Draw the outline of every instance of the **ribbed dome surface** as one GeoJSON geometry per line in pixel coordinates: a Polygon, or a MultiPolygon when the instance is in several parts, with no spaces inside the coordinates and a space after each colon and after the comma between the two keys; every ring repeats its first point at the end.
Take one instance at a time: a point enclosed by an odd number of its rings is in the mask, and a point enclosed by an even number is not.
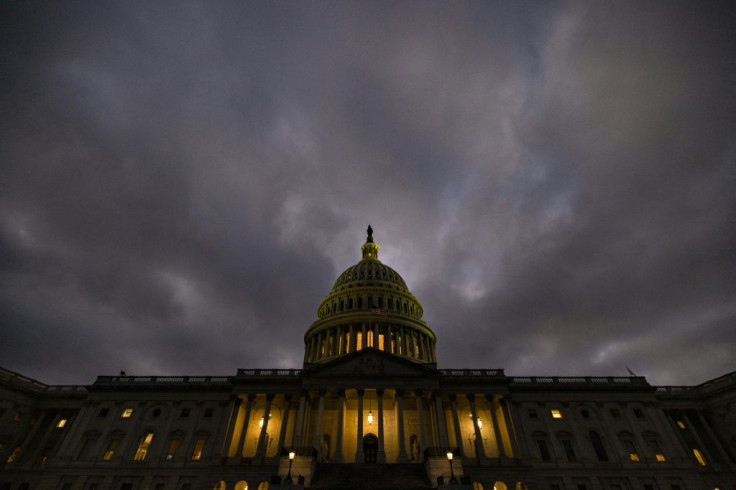
{"type": "Polygon", "coordinates": [[[347,269],[338,277],[333,286],[332,290],[334,291],[353,283],[377,284],[381,282],[388,283],[403,288],[407,288],[406,284],[402,277],[394,270],[390,267],[376,261],[363,261],[347,269]]]}

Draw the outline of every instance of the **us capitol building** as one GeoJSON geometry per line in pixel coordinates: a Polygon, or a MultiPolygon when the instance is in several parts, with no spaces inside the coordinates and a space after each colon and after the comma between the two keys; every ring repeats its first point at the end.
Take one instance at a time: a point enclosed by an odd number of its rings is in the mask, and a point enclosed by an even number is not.
{"type": "Polygon", "coordinates": [[[695,386],[652,386],[642,377],[508,377],[502,369],[438,369],[435,360],[436,335],[423,318],[423,309],[400,275],[378,259],[379,248],[369,227],[367,241],[361,246],[362,260],[339,275],[332,289],[317,308],[317,320],[306,330],[303,369],[240,369],[232,376],[102,376],[89,386],[52,386],[0,368],[0,490],[263,490],[267,488],[357,489],[423,489],[451,487],[478,490],[655,490],[736,489],[736,372],[695,386]]]}

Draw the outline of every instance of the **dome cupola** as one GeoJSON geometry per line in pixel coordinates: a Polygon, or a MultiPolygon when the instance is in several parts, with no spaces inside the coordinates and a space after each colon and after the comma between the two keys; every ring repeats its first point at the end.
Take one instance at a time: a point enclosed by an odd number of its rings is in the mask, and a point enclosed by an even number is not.
{"type": "Polygon", "coordinates": [[[369,225],[366,242],[361,246],[362,259],[339,275],[332,288],[318,306],[318,320],[313,323],[305,334],[305,365],[323,362],[367,348],[374,348],[421,363],[435,363],[435,335],[427,323],[422,320],[423,307],[409,290],[405,282],[397,272],[377,259],[380,247],[373,239],[373,230],[369,225]]]}

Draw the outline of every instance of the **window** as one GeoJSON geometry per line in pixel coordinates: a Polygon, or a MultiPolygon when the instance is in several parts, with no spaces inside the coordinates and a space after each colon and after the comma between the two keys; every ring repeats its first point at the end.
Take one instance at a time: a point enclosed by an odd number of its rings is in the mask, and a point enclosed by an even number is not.
{"type": "Polygon", "coordinates": [[[567,460],[570,462],[576,462],[576,456],[570,439],[563,439],[561,440],[563,448],[566,454],[567,460]]]}
{"type": "Polygon", "coordinates": [[[536,419],[538,418],[538,414],[536,409],[528,409],[528,417],[531,419],[536,419]]]}
{"type": "Polygon", "coordinates": [[[87,460],[90,455],[91,450],[94,444],[97,442],[97,437],[87,436],[82,445],[78,455],[78,460],[83,460],[81,461],[87,460]]]}
{"type": "Polygon", "coordinates": [[[143,435],[140,441],[136,452],[134,458],[135,461],[144,461],[146,457],[149,448],[154,436],[153,432],[149,431],[143,435]]]}
{"type": "Polygon", "coordinates": [[[56,425],[56,428],[60,428],[58,429],[65,427],[66,423],[67,423],[67,419],[63,418],[59,420],[56,425]]]}
{"type": "Polygon", "coordinates": [[[639,408],[635,408],[633,411],[636,418],[639,419],[644,419],[645,417],[643,410],[639,408]]]}
{"type": "Polygon", "coordinates": [[[212,408],[206,408],[203,416],[205,418],[212,418],[214,411],[214,409],[212,408]]]}
{"type": "Polygon", "coordinates": [[[125,419],[131,417],[133,413],[133,408],[124,408],[121,414],[121,418],[125,419]]]}
{"type": "Polygon", "coordinates": [[[201,459],[204,446],[205,442],[205,439],[197,439],[195,443],[194,450],[193,450],[191,459],[195,461],[199,461],[201,459]]]}
{"type": "Polygon", "coordinates": [[[677,427],[681,429],[685,429],[686,427],[683,421],[679,420],[677,420],[676,423],[677,427]]]}
{"type": "Polygon", "coordinates": [[[561,410],[557,409],[553,409],[550,411],[552,418],[557,419],[562,419],[563,417],[561,410]]]}
{"type": "Polygon", "coordinates": [[[589,433],[590,440],[599,461],[604,462],[608,462],[608,457],[605,448],[599,435],[594,430],[589,433]]]}
{"type": "Polygon", "coordinates": [[[103,461],[111,461],[119,444],[120,440],[118,439],[111,439],[103,455],[103,461]]]}
{"type": "Polygon", "coordinates": [[[550,453],[547,444],[545,440],[541,439],[537,439],[537,444],[540,454],[541,459],[544,461],[551,461],[550,453]]]}
{"type": "Polygon", "coordinates": [[[384,351],[385,349],[384,343],[385,341],[384,334],[379,334],[378,337],[379,342],[377,343],[379,344],[378,346],[379,350],[384,351]]]}
{"type": "Polygon", "coordinates": [[[176,454],[181,443],[181,439],[172,439],[169,444],[169,445],[166,456],[166,460],[169,461],[173,460],[176,455],[176,454]]]}
{"type": "Polygon", "coordinates": [[[186,407],[181,409],[180,418],[185,418],[189,417],[191,409],[188,407],[186,407]]]}
{"type": "Polygon", "coordinates": [[[631,439],[622,439],[622,443],[625,450],[628,454],[631,461],[636,462],[640,461],[640,459],[634,443],[631,439]]]}
{"type": "Polygon", "coordinates": [[[153,410],[152,415],[153,418],[158,418],[161,414],[161,409],[159,408],[157,408],[153,410]]]}
{"type": "Polygon", "coordinates": [[[98,417],[103,418],[107,416],[109,412],[109,409],[106,407],[101,407],[98,413],[98,417]]]}
{"type": "Polygon", "coordinates": [[[647,443],[652,451],[655,455],[656,461],[665,463],[666,459],[663,453],[660,445],[656,439],[652,438],[648,438],[647,443]]]}
{"type": "Polygon", "coordinates": [[[589,419],[590,417],[590,413],[587,409],[583,409],[582,411],[581,409],[581,415],[583,419],[589,419]]]}
{"type": "Polygon", "coordinates": [[[707,464],[701,452],[697,448],[693,448],[692,451],[696,459],[701,466],[706,466],[707,464]]]}
{"type": "Polygon", "coordinates": [[[621,413],[619,409],[611,409],[610,411],[612,418],[616,419],[620,419],[622,418],[621,413]]]}
{"type": "Polygon", "coordinates": [[[8,464],[12,463],[16,460],[21,448],[20,446],[16,446],[13,450],[11,454],[9,456],[6,461],[8,464]]]}
{"type": "Polygon", "coordinates": [[[362,332],[357,332],[356,337],[356,350],[360,350],[363,348],[362,343],[362,332]]]}

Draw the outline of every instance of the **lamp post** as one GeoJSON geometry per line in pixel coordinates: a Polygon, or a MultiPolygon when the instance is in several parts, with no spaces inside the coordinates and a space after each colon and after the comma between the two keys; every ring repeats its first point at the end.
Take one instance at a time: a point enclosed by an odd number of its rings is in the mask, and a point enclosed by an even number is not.
{"type": "Polygon", "coordinates": [[[287,476],[285,480],[285,482],[289,484],[290,486],[292,483],[292,477],[291,473],[293,461],[295,457],[295,453],[294,451],[290,451],[288,455],[289,457],[289,467],[287,476]]]}
{"type": "Polygon", "coordinates": [[[452,484],[456,484],[457,482],[454,475],[453,464],[453,453],[449,450],[446,455],[450,466],[450,469],[451,473],[449,483],[452,484]]]}

